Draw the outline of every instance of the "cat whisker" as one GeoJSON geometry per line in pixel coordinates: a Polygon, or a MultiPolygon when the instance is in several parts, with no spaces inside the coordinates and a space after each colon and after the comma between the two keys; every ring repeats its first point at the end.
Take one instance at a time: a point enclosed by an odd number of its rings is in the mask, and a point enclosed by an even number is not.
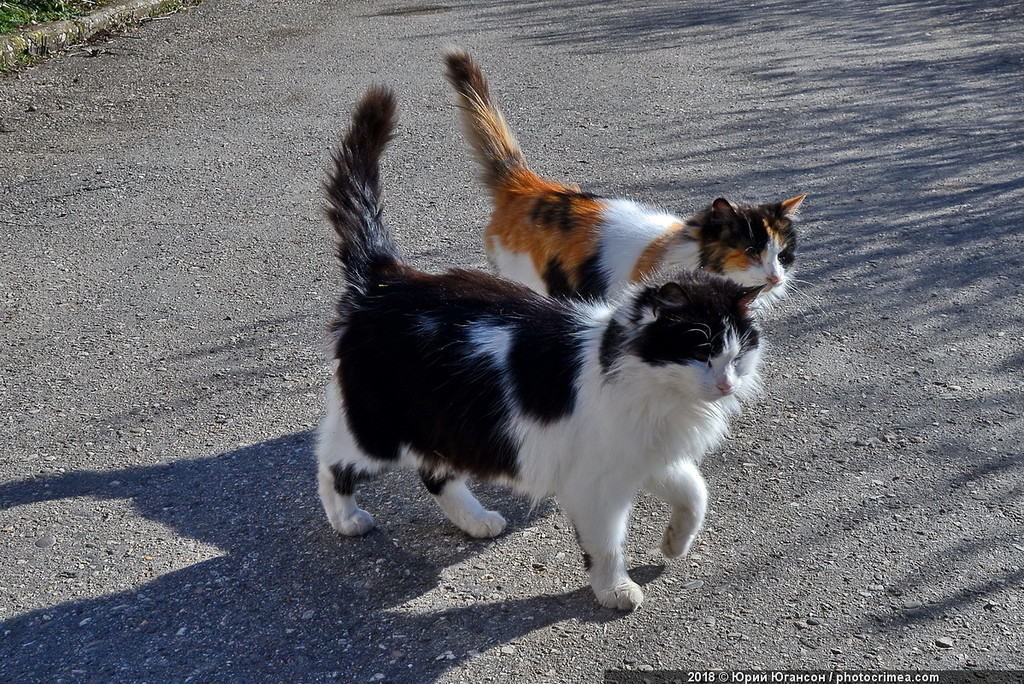
{"type": "MultiPolygon", "coordinates": [[[[790,288],[789,293],[796,295],[802,299],[804,304],[809,306],[815,313],[824,314],[825,312],[818,301],[810,295],[795,288],[790,288]]],[[[793,310],[797,303],[793,298],[789,298],[780,302],[775,302],[775,305],[779,306],[785,311],[793,310]]]]}
{"type": "MultiPolygon", "coordinates": [[[[692,328],[686,332],[692,332],[701,333],[705,335],[705,337],[709,337],[709,331],[705,330],[702,328],[692,328]]],[[[710,346],[710,338],[709,341],[702,343],[697,346],[710,346]]]]}
{"type": "Polygon", "coordinates": [[[700,326],[700,328],[695,328],[690,331],[692,332],[702,332],[710,341],[711,330],[710,326],[704,323],[697,322],[693,325],[700,326]]]}

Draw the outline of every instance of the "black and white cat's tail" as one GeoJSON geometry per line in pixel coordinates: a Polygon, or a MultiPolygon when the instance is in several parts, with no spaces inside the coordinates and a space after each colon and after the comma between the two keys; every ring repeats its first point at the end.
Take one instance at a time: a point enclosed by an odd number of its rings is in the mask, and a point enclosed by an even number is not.
{"type": "Polygon", "coordinates": [[[460,112],[466,134],[483,169],[483,179],[488,188],[495,193],[522,188],[533,188],[544,181],[529,169],[518,142],[506,123],[502,114],[491,97],[488,84],[479,66],[466,51],[453,47],[445,55],[446,77],[457,93],[460,112]]]}
{"type": "Polygon", "coordinates": [[[366,92],[353,113],[350,127],[343,141],[333,154],[334,168],[324,186],[328,201],[325,211],[332,222],[338,238],[337,255],[344,268],[348,284],[362,288],[378,274],[401,263],[397,247],[382,222],[379,170],[382,153],[393,136],[396,106],[393,93],[385,87],[372,87],[366,92]]]}

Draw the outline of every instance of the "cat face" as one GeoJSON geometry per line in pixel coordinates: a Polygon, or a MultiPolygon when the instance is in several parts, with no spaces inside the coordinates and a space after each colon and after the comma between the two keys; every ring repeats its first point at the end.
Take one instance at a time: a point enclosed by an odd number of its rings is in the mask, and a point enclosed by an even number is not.
{"type": "Polygon", "coordinates": [[[650,288],[639,300],[631,351],[651,372],[656,381],[669,384],[704,401],[715,401],[734,395],[744,395],[756,389],[760,356],[760,334],[750,315],[750,309],[761,287],[745,288],[719,277],[697,272],[686,272],[659,288],[650,288]]]}
{"type": "Polygon", "coordinates": [[[777,204],[751,205],[737,205],[719,197],[701,217],[701,264],[703,268],[724,275],[743,286],[763,286],[765,292],[782,292],[787,287],[794,259],[797,242],[791,218],[807,195],[801,195],[777,204]]]}

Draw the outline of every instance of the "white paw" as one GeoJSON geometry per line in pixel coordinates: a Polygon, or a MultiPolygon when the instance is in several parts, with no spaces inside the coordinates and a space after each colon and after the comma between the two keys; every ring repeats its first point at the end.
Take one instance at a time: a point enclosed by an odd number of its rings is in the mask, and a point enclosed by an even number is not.
{"type": "Polygon", "coordinates": [[[366,534],[376,526],[372,516],[367,512],[358,508],[350,516],[336,520],[331,520],[332,526],[339,532],[348,536],[358,536],[366,534]]]}
{"type": "Polygon", "coordinates": [[[502,515],[494,511],[484,511],[482,515],[468,520],[464,520],[460,528],[469,535],[476,538],[490,538],[499,535],[505,528],[506,522],[502,515]]]}
{"type": "Polygon", "coordinates": [[[609,590],[599,591],[595,589],[595,593],[599,602],[602,606],[618,610],[627,611],[632,611],[639,607],[643,601],[643,593],[640,587],[634,582],[628,580],[609,590]]]}
{"type": "Polygon", "coordinates": [[[675,558],[687,554],[696,538],[696,534],[692,533],[688,530],[684,532],[678,532],[672,524],[671,524],[666,527],[661,544],[660,548],[663,554],[669,558],[675,558]]]}

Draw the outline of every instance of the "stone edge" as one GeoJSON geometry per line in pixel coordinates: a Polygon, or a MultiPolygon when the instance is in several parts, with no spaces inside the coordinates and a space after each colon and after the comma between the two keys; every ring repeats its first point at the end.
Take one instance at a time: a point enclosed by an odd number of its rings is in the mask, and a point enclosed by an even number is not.
{"type": "Polygon", "coordinates": [[[148,17],[190,4],[189,0],[119,0],[77,19],[49,22],[9,35],[0,36],[0,67],[14,66],[23,54],[46,55],[66,49],[70,46],[83,43],[104,29],[140,21],[148,17]]]}

